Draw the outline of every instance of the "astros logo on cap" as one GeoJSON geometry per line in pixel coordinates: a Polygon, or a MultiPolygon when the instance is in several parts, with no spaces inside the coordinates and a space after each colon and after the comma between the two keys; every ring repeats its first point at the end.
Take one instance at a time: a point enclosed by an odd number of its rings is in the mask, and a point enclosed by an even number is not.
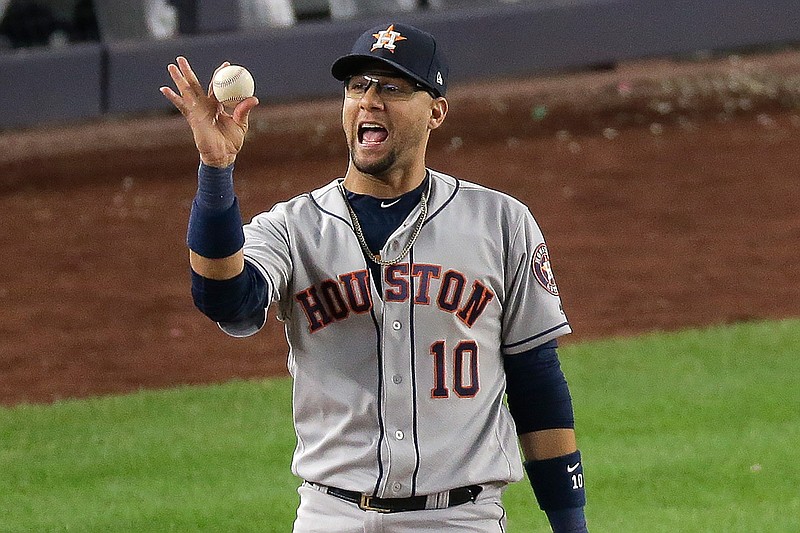
{"type": "Polygon", "coordinates": [[[396,41],[408,40],[398,32],[394,30],[394,26],[392,23],[388,28],[373,35],[376,39],[376,41],[373,45],[370,51],[382,48],[386,49],[393,53],[396,47],[396,41]]]}

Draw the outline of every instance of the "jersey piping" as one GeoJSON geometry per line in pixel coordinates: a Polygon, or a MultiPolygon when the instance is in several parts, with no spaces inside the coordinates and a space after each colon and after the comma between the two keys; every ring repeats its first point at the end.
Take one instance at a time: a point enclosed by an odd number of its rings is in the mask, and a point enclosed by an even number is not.
{"type": "MultiPolygon", "coordinates": [[[[414,316],[413,294],[415,294],[415,288],[413,275],[409,281],[410,298],[409,299],[409,332],[411,339],[411,365],[412,393],[412,406],[413,418],[412,422],[415,453],[415,466],[412,477],[412,482],[411,495],[416,497],[416,488],[421,459],[420,452],[418,430],[417,380],[416,370],[417,366],[416,357],[416,348],[414,327],[415,323],[414,316]]],[[[409,254],[409,271],[413,271],[414,257],[412,248],[409,254]]]]}
{"type": "Polygon", "coordinates": [[[373,308],[370,312],[375,328],[376,336],[377,358],[377,410],[379,429],[379,436],[377,444],[377,458],[378,474],[373,495],[377,495],[384,476],[384,470],[382,456],[382,448],[385,437],[385,424],[383,418],[383,402],[382,398],[383,392],[383,353],[381,345],[381,331],[373,308]]]}
{"type": "Polygon", "coordinates": [[[349,226],[353,230],[352,221],[345,219],[345,218],[322,207],[315,197],[310,193],[308,193],[308,196],[314,205],[322,212],[342,221],[349,226]]]}
{"type": "MultiPolygon", "coordinates": [[[[426,225],[436,216],[454,199],[460,188],[460,180],[455,179],[454,189],[449,198],[443,202],[441,206],[423,222],[423,227],[426,225]]],[[[432,189],[432,182],[429,186],[429,190],[432,189]]]]}
{"type": "Polygon", "coordinates": [[[568,321],[565,321],[555,326],[537,334],[517,342],[505,344],[501,344],[501,348],[512,348],[526,343],[542,337],[547,335],[561,328],[569,325],[568,321]]]}

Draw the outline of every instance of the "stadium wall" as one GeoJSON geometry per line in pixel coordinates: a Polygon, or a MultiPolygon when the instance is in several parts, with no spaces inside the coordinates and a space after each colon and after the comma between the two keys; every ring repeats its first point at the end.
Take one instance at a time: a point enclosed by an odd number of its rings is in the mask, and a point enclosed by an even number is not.
{"type": "MultiPolygon", "coordinates": [[[[795,0],[662,0],[531,0],[520,4],[414,12],[395,17],[437,34],[451,61],[451,82],[498,76],[518,76],[588,68],[634,59],[691,55],[700,51],[726,51],[800,43],[800,3],[795,0]]],[[[263,101],[284,102],[333,96],[341,89],[329,73],[330,64],[368,27],[385,22],[384,18],[341,21],[304,22],[290,28],[174,38],[162,41],[124,41],[0,54],[0,104],[5,111],[0,117],[0,129],[96,118],[103,115],[129,114],[164,110],[170,107],[157,88],[171,82],[165,68],[178,54],[187,56],[200,76],[206,78],[223,59],[246,65],[256,77],[257,93],[263,101]]]]}

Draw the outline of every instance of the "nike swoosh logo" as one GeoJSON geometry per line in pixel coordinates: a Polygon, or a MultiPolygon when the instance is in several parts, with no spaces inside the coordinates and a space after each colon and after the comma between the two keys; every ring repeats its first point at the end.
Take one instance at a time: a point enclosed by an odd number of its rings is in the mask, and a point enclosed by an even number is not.
{"type": "Polygon", "coordinates": [[[390,207],[394,205],[400,201],[400,198],[397,198],[397,199],[391,202],[387,202],[389,203],[383,201],[379,204],[382,208],[386,208],[390,207]]]}
{"type": "Polygon", "coordinates": [[[580,461],[573,466],[567,465],[567,467],[566,468],[568,473],[572,473],[573,472],[580,466],[580,461]]]}

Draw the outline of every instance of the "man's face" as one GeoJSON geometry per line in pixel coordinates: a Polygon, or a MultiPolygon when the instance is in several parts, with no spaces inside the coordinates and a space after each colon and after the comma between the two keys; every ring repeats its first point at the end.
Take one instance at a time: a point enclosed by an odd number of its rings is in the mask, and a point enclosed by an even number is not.
{"type": "Polygon", "coordinates": [[[388,70],[384,67],[367,69],[359,72],[346,82],[342,116],[342,122],[349,148],[351,161],[358,171],[375,176],[380,176],[395,168],[408,168],[419,158],[423,159],[430,130],[435,101],[429,93],[418,89],[416,83],[395,71],[388,70]]]}

